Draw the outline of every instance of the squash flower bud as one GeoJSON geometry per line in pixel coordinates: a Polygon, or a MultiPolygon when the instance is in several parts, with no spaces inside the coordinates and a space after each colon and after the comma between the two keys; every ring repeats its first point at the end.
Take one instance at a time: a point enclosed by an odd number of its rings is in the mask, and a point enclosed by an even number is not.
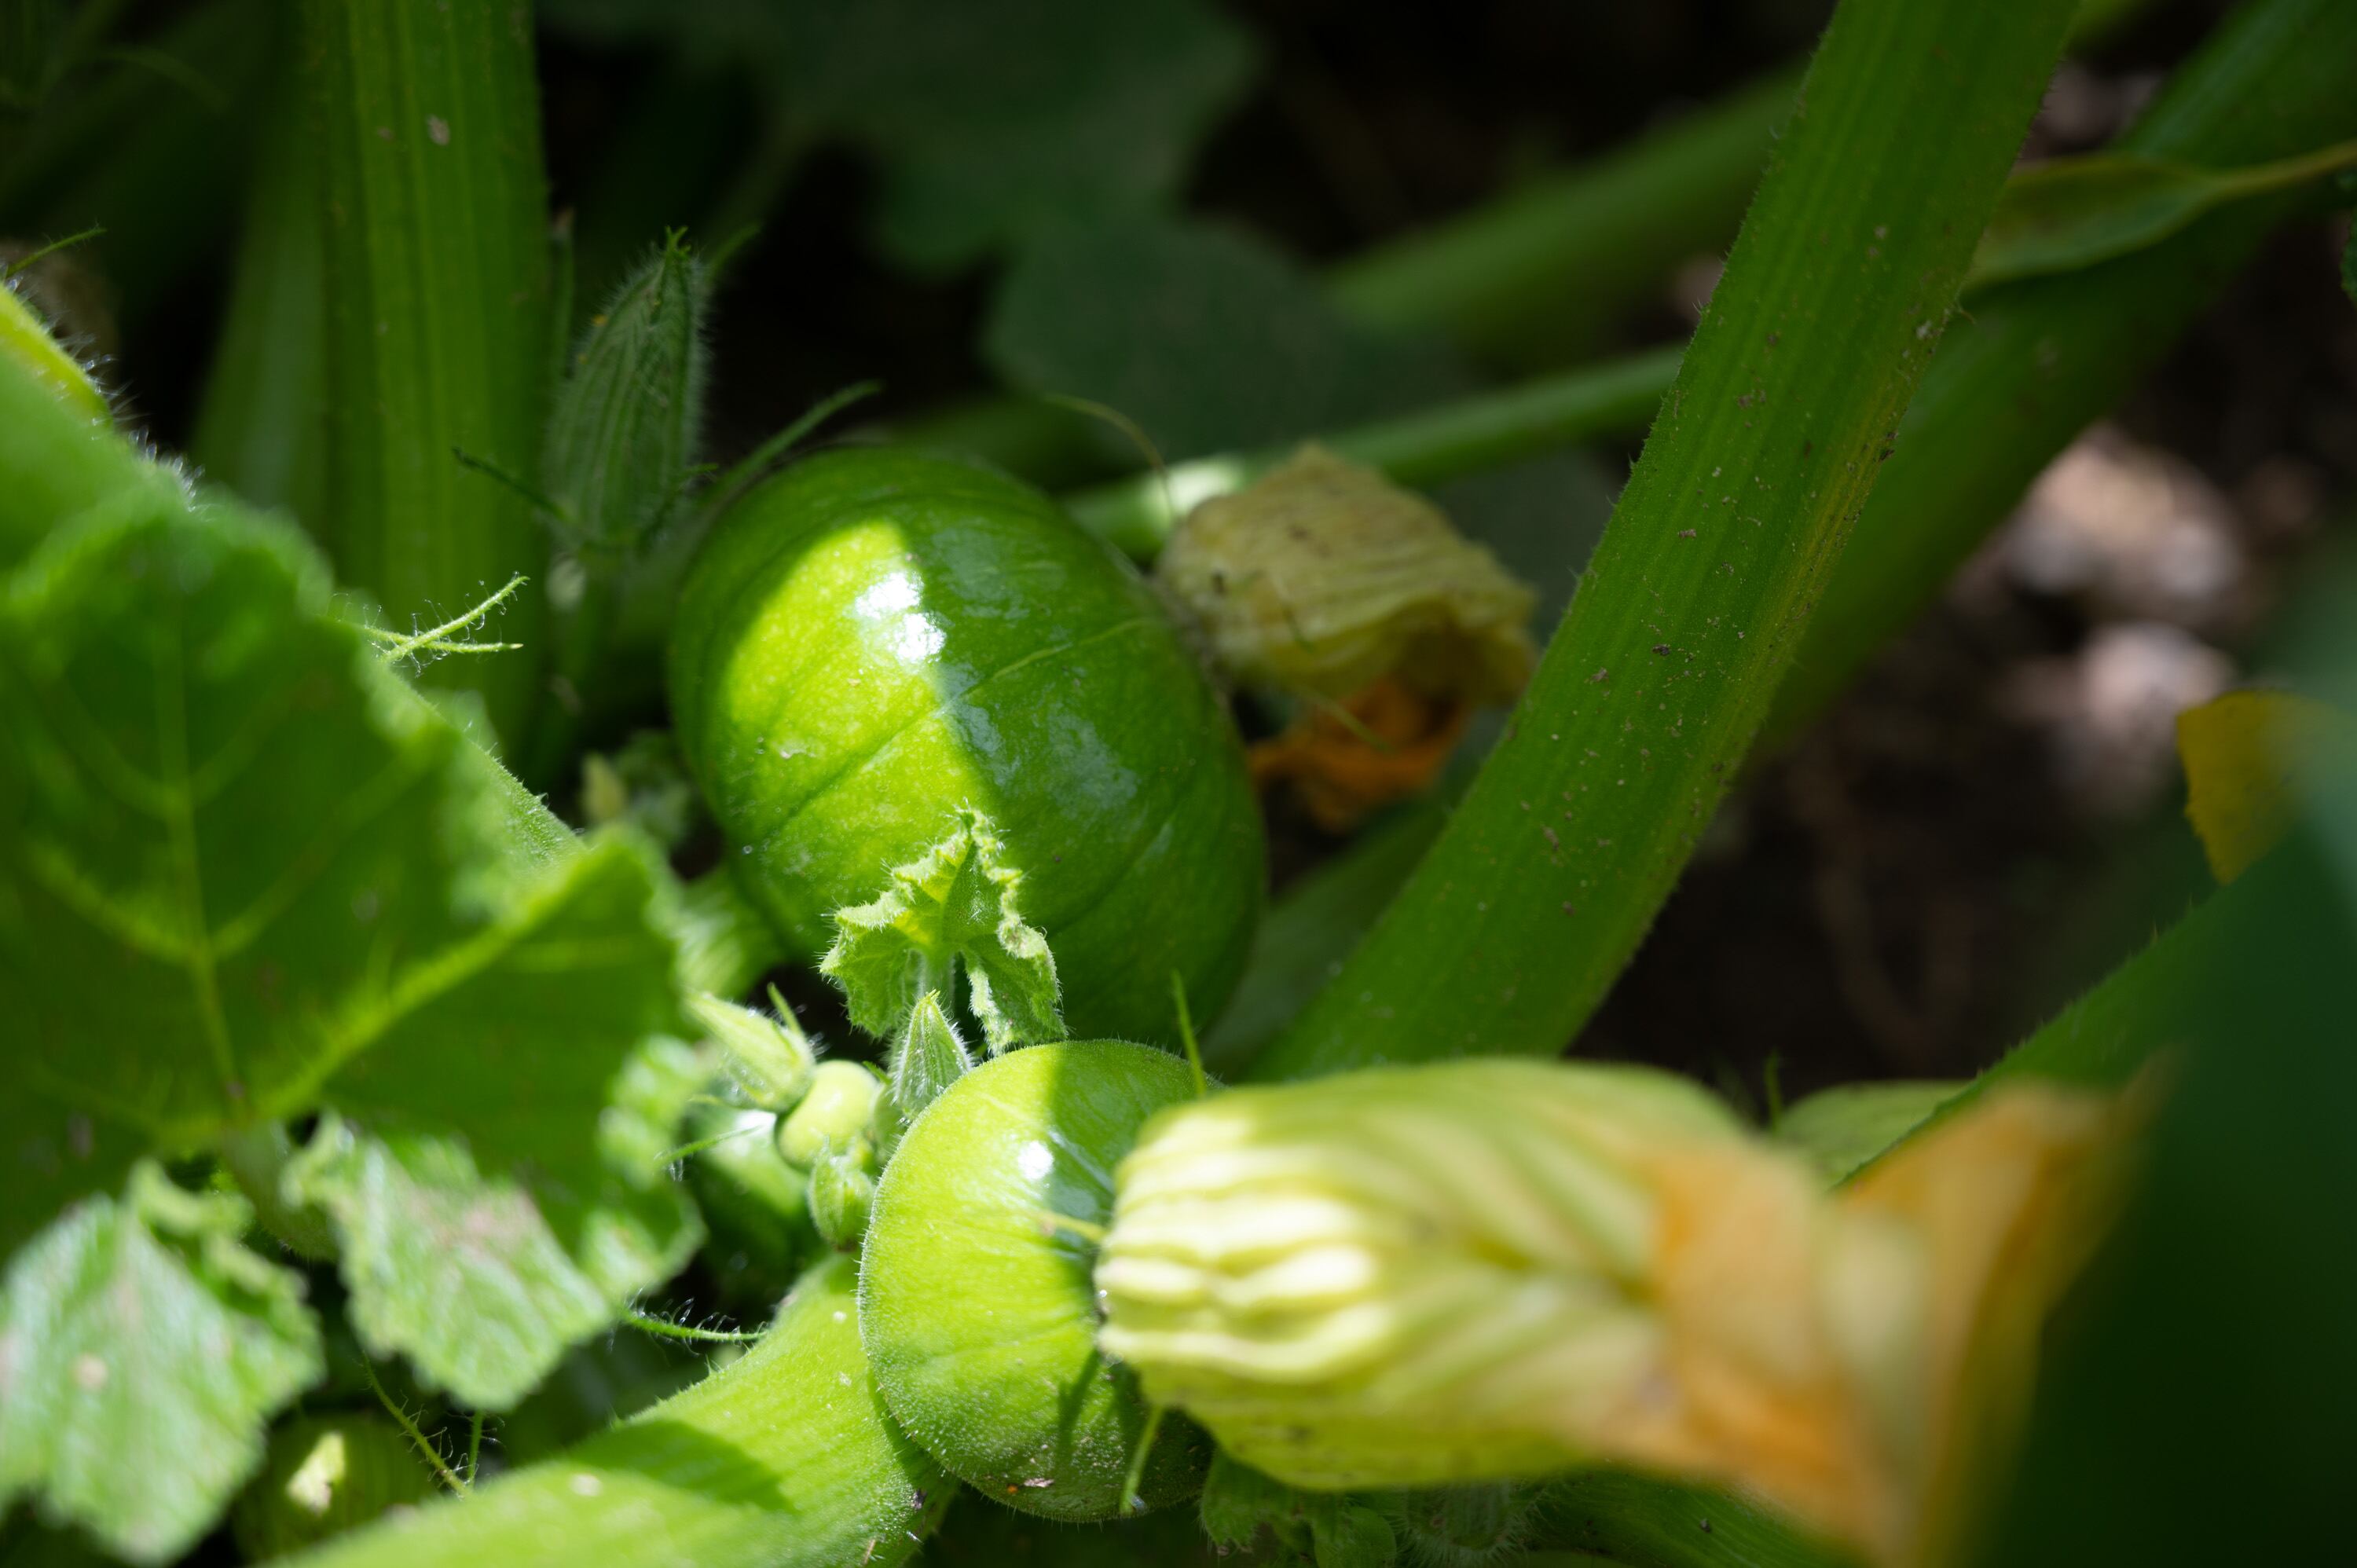
{"type": "Polygon", "coordinates": [[[1296,1487],[1352,1490],[1546,1477],[1584,1464],[1627,1464],[1746,1487],[1888,1563],[1924,1563],[1955,1540],[1966,1469],[2008,1434],[2026,1391],[2035,1328],[2088,1233],[2084,1173],[2106,1120],[2094,1099],[2037,1088],[1994,1095],[1833,1195],[1803,1157],[1758,1139],[1695,1086],[1646,1069],[1467,1060],[1232,1092],[1157,1116],[1121,1169],[1115,1213],[1095,1276],[1108,1312],[1101,1340],[1157,1401],[1183,1408],[1239,1459],[1296,1487]]]}
{"type": "Polygon", "coordinates": [[[1237,682],[1340,700],[1390,674],[1429,695],[1475,706],[1509,701],[1520,691],[1536,659],[1527,625],[1534,596],[1483,548],[1461,537],[1437,506],[1376,473],[1312,444],[1242,491],[1200,504],[1176,530],[1157,565],[1157,578],[1196,622],[1215,662],[1237,682]]]}

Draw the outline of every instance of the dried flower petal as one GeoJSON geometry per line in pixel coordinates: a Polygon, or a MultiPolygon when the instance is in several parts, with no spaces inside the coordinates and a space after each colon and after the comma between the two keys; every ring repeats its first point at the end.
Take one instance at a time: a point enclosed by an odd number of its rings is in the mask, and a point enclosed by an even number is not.
{"type": "Polygon", "coordinates": [[[1314,444],[1242,491],[1199,505],[1175,532],[1157,567],[1157,579],[1197,622],[1215,661],[1236,681],[1340,699],[1391,674],[1426,693],[1479,704],[1509,701],[1525,682],[1536,657],[1527,627],[1535,596],[1481,547],[1464,539],[1431,502],[1314,444]]]}
{"type": "Polygon", "coordinates": [[[1317,822],[1330,832],[1347,832],[1381,808],[1422,793],[1447,761],[1466,729],[1470,711],[1462,703],[1416,692],[1395,678],[1386,676],[1337,705],[1312,708],[1278,736],[1252,745],[1248,760],[1255,787],[1264,791],[1283,784],[1297,789],[1317,822]]]}

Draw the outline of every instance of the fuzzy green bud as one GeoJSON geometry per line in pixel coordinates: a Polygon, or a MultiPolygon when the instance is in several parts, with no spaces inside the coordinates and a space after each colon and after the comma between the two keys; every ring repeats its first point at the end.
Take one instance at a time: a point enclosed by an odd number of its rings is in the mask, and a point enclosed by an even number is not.
{"type": "Polygon", "coordinates": [[[877,1187],[875,1149],[863,1135],[846,1148],[831,1148],[810,1171],[809,1202],[813,1221],[822,1238],[840,1251],[856,1248],[866,1230],[877,1187]]]}
{"type": "Polygon", "coordinates": [[[780,1000],[775,1014],[763,1014],[700,992],[689,994],[687,1009],[720,1049],[727,1075],[752,1107],[774,1112],[789,1112],[802,1101],[811,1089],[816,1070],[813,1050],[788,1006],[780,1000]]]}
{"type": "Polygon", "coordinates": [[[929,990],[919,999],[893,1047],[886,1093],[877,1103],[875,1140],[879,1152],[888,1160],[903,1132],[925,1108],[974,1065],[972,1055],[942,1007],[938,993],[929,990]]]}
{"type": "Polygon", "coordinates": [[[789,1165],[815,1173],[823,1155],[851,1146],[855,1140],[865,1142],[884,1085],[871,1068],[860,1063],[833,1059],[817,1064],[805,1096],[778,1124],[778,1149],[789,1165]]]}
{"type": "Polygon", "coordinates": [[[619,288],[580,338],[551,413],[543,457],[544,483],[559,511],[554,521],[562,542],[576,553],[627,556],[661,531],[688,484],[698,450],[708,369],[703,328],[709,287],[704,264],[675,232],[619,288]]]}

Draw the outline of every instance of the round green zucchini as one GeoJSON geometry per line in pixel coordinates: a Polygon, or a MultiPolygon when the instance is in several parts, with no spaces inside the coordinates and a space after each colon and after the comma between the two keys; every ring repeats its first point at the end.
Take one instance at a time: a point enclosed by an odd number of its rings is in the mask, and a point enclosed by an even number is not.
{"type": "MultiPolygon", "coordinates": [[[[1145,1435],[1149,1413],[1132,1375],[1098,1351],[1093,1239],[1111,1217],[1115,1168],[1149,1116],[1196,1093],[1189,1068],[1167,1053],[1118,1041],[1043,1044],[1009,1053],[962,1077],[914,1122],[880,1181],[864,1248],[860,1293],[861,1338],[886,1403],[903,1428],[945,1466],[987,1497],[1026,1512],[1074,1522],[1118,1517],[1129,1466],[1145,1435]]],[[[1174,1413],[1164,1421],[1140,1478],[1138,1496],[1149,1509],[1199,1492],[1212,1446],[1199,1430],[1174,1413]]]]}
{"type": "Polygon", "coordinates": [[[728,862],[745,893],[806,957],[827,946],[830,912],[874,898],[892,868],[912,863],[952,831],[962,806],[989,816],[1021,875],[1020,913],[1054,951],[1069,1032],[1169,1042],[1174,1036],[1169,977],[1178,973],[1200,1018],[1223,1004],[1242,966],[1265,879],[1260,827],[1236,736],[1205,676],[1147,586],[1121,558],[1029,487],[969,464],[897,448],[836,449],[797,464],[729,508],[683,586],[669,671],[681,746],[729,843],[728,862]]]}

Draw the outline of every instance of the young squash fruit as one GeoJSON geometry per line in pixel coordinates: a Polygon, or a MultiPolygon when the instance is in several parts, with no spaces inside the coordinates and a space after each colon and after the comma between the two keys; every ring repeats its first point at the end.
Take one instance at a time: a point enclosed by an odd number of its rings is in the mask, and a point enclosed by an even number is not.
{"type": "Polygon", "coordinates": [[[806,958],[832,940],[831,913],[877,897],[891,868],[915,863],[973,811],[986,815],[1023,885],[1023,916],[1053,948],[1065,1025],[1073,1035],[1171,1038],[1170,976],[1178,973],[1200,1015],[1224,1003],[1241,967],[1263,890],[1262,839],[1239,744],[1215,694],[1147,585],[1107,546],[1080,530],[1044,496],[1004,476],[956,460],[894,448],[844,448],[800,462],[728,509],[683,585],[669,667],[681,747],[731,846],[727,863],[744,893],[806,958]]]}
{"type": "Polygon", "coordinates": [[[1132,1462],[1153,1436],[1137,1477],[1137,1500],[1146,1509],[1179,1501],[1200,1491],[1212,1445],[1197,1428],[1175,1414],[1156,1428],[1133,1375],[1099,1350],[1094,1240],[1112,1216],[1115,1169],[1149,1117],[1198,1093],[1188,1064],[1168,1053],[1121,1042],[1069,1040],[1009,1052],[960,1077],[917,1118],[885,1170],[864,1244],[860,1294],[860,1337],[885,1402],[901,1426],[947,1468],[988,1498],[1022,1511],[1073,1522],[1120,1517],[1132,1462]]]}

